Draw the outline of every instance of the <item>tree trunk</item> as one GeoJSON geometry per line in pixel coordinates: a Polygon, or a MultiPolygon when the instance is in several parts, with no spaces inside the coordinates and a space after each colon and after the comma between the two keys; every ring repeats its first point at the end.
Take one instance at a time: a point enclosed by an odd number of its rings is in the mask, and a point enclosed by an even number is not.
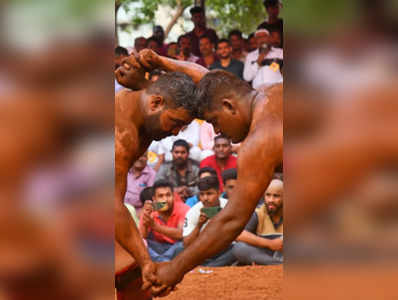
{"type": "Polygon", "coordinates": [[[117,14],[119,9],[121,6],[121,2],[116,0],[115,3],[115,17],[114,15],[115,23],[115,46],[117,46],[119,45],[118,30],[117,14]]]}
{"type": "Polygon", "coordinates": [[[178,20],[182,15],[187,6],[183,6],[181,3],[181,1],[177,1],[177,9],[175,14],[170,22],[167,26],[165,32],[165,39],[166,39],[173,26],[175,25],[178,20]]]}

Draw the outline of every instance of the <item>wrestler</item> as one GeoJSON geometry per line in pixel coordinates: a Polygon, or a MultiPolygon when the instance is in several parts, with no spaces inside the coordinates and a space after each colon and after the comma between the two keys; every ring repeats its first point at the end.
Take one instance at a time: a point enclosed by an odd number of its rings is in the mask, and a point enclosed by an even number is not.
{"type": "MultiPolygon", "coordinates": [[[[156,269],[150,258],[135,224],[129,212],[123,203],[126,190],[127,173],[135,161],[145,152],[152,141],[161,139],[171,134],[176,135],[183,126],[189,124],[193,119],[193,110],[195,106],[195,85],[190,77],[182,73],[175,72],[162,75],[156,82],[149,85],[143,76],[145,72],[137,62],[134,56],[130,56],[115,73],[120,84],[137,90],[123,90],[116,94],[115,105],[115,222],[116,252],[116,274],[122,272],[130,265],[139,267],[142,271],[142,281],[147,288],[156,280],[154,276],[156,269]],[[124,251],[125,249],[132,258],[130,258],[124,251]]],[[[128,282],[140,276],[140,272],[133,271],[129,269],[133,277],[127,278],[128,282]]],[[[120,283],[118,277],[116,282],[120,283]]]]}
{"type": "Polygon", "coordinates": [[[169,71],[179,71],[188,74],[198,85],[198,117],[202,118],[211,123],[217,134],[221,132],[227,136],[235,143],[241,143],[237,165],[238,178],[234,193],[226,206],[212,221],[192,244],[170,262],[158,265],[157,272],[157,283],[172,286],[182,280],[184,274],[201,263],[205,259],[214,255],[229,245],[240,233],[249,219],[272,178],[275,167],[282,163],[283,153],[283,88],[281,84],[272,86],[266,90],[253,90],[249,85],[232,74],[221,70],[209,71],[198,65],[187,62],[176,61],[168,58],[159,56],[149,50],[142,50],[139,59],[141,64],[148,68],[159,68],[169,71]]]}

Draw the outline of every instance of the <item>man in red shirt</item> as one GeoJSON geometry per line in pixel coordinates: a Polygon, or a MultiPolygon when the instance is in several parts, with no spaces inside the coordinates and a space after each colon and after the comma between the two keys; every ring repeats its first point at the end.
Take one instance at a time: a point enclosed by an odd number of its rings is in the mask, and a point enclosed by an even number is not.
{"type": "Polygon", "coordinates": [[[146,239],[148,246],[148,251],[153,261],[160,262],[169,261],[183,249],[182,238],[182,229],[186,214],[190,207],[180,201],[174,201],[173,185],[166,180],[159,180],[154,183],[153,190],[153,201],[146,201],[144,207],[140,220],[139,228],[142,236],[146,239]]]}
{"type": "Polygon", "coordinates": [[[200,164],[200,168],[207,167],[211,167],[216,170],[220,185],[220,191],[223,192],[223,188],[222,171],[233,168],[237,168],[237,158],[232,155],[232,147],[231,142],[229,138],[223,135],[219,135],[214,138],[214,150],[215,154],[204,159],[200,164]]]}

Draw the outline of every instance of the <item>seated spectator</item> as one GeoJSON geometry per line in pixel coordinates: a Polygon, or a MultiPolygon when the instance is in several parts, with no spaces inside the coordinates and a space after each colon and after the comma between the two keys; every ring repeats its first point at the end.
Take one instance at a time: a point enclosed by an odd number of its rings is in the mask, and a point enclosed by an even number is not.
{"type": "Polygon", "coordinates": [[[204,66],[209,69],[211,65],[217,61],[218,59],[214,51],[214,45],[209,37],[205,35],[203,35],[199,40],[199,44],[201,56],[197,63],[204,66]]]}
{"type": "Polygon", "coordinates": [[[194,24],[194,29],[186,35],[189,37],[192,44],[192,53],[197,56],[200,57],[199,38],[204,35],[209,36],[213,44],[216,45],[218,38],[216,32],[212,29],[206,27],[206,20],[204,11],[202,7],[197,6],[190,8],[191,19],[194,24]]]}
{"type": "Polygon", "coordinates": [[[270,32],[265,29],[260,29],[256,31],[256,37],[259,47],[259,48],[248,54],[245,62],[243,76],[244,80],[251,82],[254,89],[255,89],[262,85],[271,85],[276,83],[283,82],[283,79],[281,71],[281,67],[283,60],[283,50],[279,48],[275,48],[271,46],[270,32]]]}
{"type": "Polygon", "coordinates": [[[247,43],[247,52],[249,53],[257,49],[258,47],[258,43],[254,32],[248,36],[247,43]]]}
{"type": "Polygon", "coordinates": [[[245,64],[245,60],[248,53],[244,50],[244,41],[242,37],[242,32],[236,29],[229,32],[228,37],[229,40],[232,48],[232,58],[240,61],[245,64]]]}
{"type": "Polygon", "coordinates": [[[176,42],[172,42],[168,44],[167,51],[167,56],[171,58],[176,59],[177,55],[178,44],[176,42]]]}
{"type": "MultiPolygon", "coordinates": [[[[198,185],[200,202],[195,205],[187,212],[183,229],[183,240],[184,248],[188,247],[199,235],[201,231],[205,228],[209,220],[220,210],[225,207],[227,200],[220,197],[219,184],[217,177],[213,176],[206,176],[208,177],[201,178],[198,185]]],[[[227,249],[208,259],[203,262],[202,265],[215,267],[220,266],[227,266],[232,264],[235,260],[231,250],[233,245],[230,245],[227,249]]]]}
{"type": "Polygon", "coordinates": [[[180,35],[178,39],[178,46],[176,59],[184,61],[187,61],[197,63],[199,59],[199,57],[191,53],[191,40],[189,36],[187,35],[180,35]]]}
{"type": "MultiPolygon", "coordinates": [[[[279,0],[265,0],[263,3],[267,12],[268,16],[265,21],[258,26],[257,29],[265,29],[269,31],[274,30],[278,31],[282,39],[283,37],[283,19],[279,18],[280,8],[281,4],[279,0]]],[[[283,42],[281,38],[281,45],[283,45],[283,42]]]]}
{"type": "MultiPolygon", "coordinates": [[[[120,66],[124,58],[126,58],[128,55],[128,50],[124,48],[119,46],[115,48],[114,62],[114,66],[115,70],[120,66]]],[[[125,88],[117,82],[116,77],[115,79],[115,93],[116,93],[122,89],[125,88]]]]}
{"type": "Polygon", "coordinates": [[[151,167],[147,165],[147,152],[145,152],[139,159],[135,161],[132,168],[129,170],[127,178],[127,188],[124,200],[124,202],[133,206],[136,210],[138,217],[144,204],[140,200],[140,194],[143,189],[147,187],[152,186],[155,180],[156,173],[151,167]]]}
{"type": "Polygon", "coordinates": [[[176,191],[184,201],[188,198],[197,193],[197,189],[196,184],[199,170],[199,166],[197,162],[189,158],[189,145],[186,141],[181,139],[174,142],[172,149],[172,154],[173,160],[170,162],[166,162],[162,164],[159,170],[156,175],[155,179],[156,181],[160,179],[167,180],[172,184],[176,191]]]}
{"type": "Polygon", "coordinates": [[[233,252],[240,264],[247,264],[249,265],[253,263],[261,265],[279,264],[283,262],[283,256],[282,252],[283,248],[283,182],[278,179],[273,179],[265,192],[265,202],[261,207],[257,208],[251,219],[237,239],[239,242],[234,245],[233,252]]]}
{"type": "Polygon", "coordinates": [[[229,41],[226,39],[221,39],[217,44],[217,51],[216,51],[219,58],[219,60],[214,63],[210,66],[210,70],[216,69],[220,69],[225,70],[234,74],[241,79],[243,79],[243,74],[244,64],[240,61],[233,58],[232,57],[232,48],[229,41]]]}
{"type": "Polygon", "coordinates": [[[237,169],[235,168],[230,168],[232,169],[228,169],[222,172],[222,176],[224,187],[224,192],[222,195],[222,197],[226,199],[230,199],[230,195],[231,196],[236,185],[237,177],[237,169]]]}
{"type": "Polygon", "coordinates": [[[146,201],[140,220],[140,224],[139,228],[142,236],[146,239],[149,253],[153,261],[158,262],[169,261],[183,249],[182,238],[182,229],[185,217],[189,207],[183,203],[174,201],[172,184],[164,180],[155,181],[153,188],[153,201],[146,201]]]}
{"type": "Polygon", "coordinates": [[[223,182],[222,178],[221,173],[225,170],[233,168],[237,168],[237,158],[232,155],[232,147],[230,139],[223,135],[217,135],[214,140],[214,150],[215,154],[204,159],[200,164],[200,168],[207,167],[205,166],[211,167],[216,170],[220,185],[220,190],[222,193],[224,189],[223,186],[223,182]]]}
{"type": "Polygon", "coordinates": [[[156,40],[157,40],[159,47],[159,54],[163,56],[166,56],[167,54],[167,44],[164,43],[165,38],[165,34],[162,26],[158,25],[155,25],[153,29],[153,33],[152,37],[156,40]]]}
{"type": "Polygon", "coordinates": [[[159,141],[159,146],[157,150],[159,155],[164,157],[161,158],[166,161],[171,161],[172,159],[171,151],[173,143],[178,139],[182,139],[188,142],[189,146],[190,146],[189,157],[194,160],[199,161],[201,160],[201,154],[202,150],[199,146],[200,141],[199,137],[200,137],[200,126],[199,120],[195,119],[187,126],[183,126],[180,130],[176,136],[172,135],[165,138],[159,141]]]}
{"type": "MultiPolygon", "coordinates": [[[[215,170],[213,168],[209,167],[204,167],[199,170],[199,175],[198,173],[199,180],[202,178],[210,176],[217,176],[217,174],[215,170]]],[[[200,195],[196,194],[195,195],[187,199],[185,203],[189,206],[192,207],[197,203],[199,202],[199,196],[200,195]]]]}
{"type": "Polygon", "coordinates": [[[147,39],[147,48],[152,50],[157,53],[160,54],[161,50],[161,44],[153,37],[151,37],[147,39]]]}
{"type": "Polygon", "coordinates": [[[128,53],[129,55],[134,54],[138,54],[141,50],[145,49],[147,45],[147,41],[145,37],[140,36],[140,37],[135,38],[134,43],[134,47],[127,47],[128,53]]]}

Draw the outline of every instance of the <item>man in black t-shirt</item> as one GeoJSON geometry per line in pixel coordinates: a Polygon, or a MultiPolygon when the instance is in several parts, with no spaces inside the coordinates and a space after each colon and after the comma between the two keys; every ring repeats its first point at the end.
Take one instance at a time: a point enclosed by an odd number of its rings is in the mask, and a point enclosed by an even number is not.
{"type": "Polygon", "coordinates": [[[232,48],[229,40],[225,39],[221,39],[217,44],[216,51],[219,58],[220,59],[210,66],[210,70],[217,69],[221,69],[232,73],[241,79],[243,79],[243,73],[244,65],[242,62],[232,58],[232,48]]]}

